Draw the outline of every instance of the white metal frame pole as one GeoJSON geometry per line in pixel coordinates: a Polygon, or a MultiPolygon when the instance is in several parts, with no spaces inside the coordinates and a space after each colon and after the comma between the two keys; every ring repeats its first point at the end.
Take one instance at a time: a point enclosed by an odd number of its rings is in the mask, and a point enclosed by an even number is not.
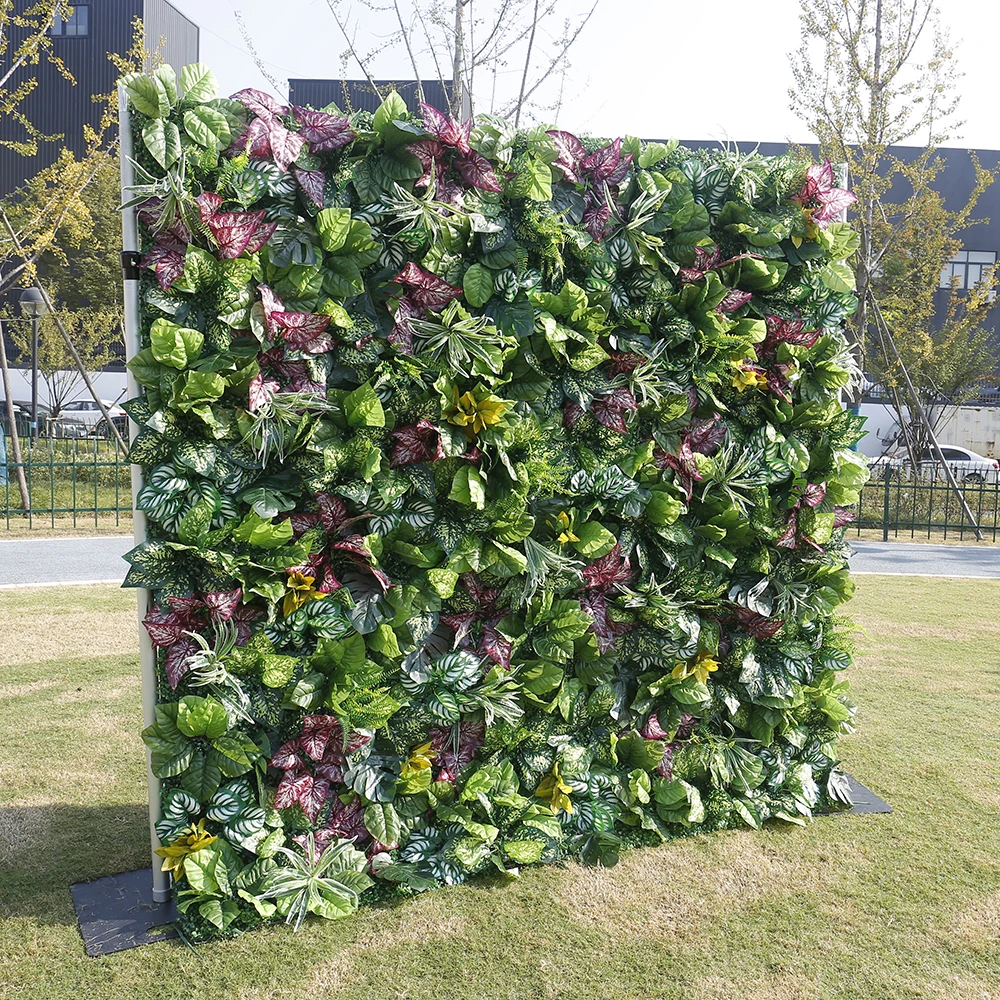
{"type": "MultiPolygon", "coordinates": [[[[156,654],[149,635],[141,623],[151,605],[151,592],[146,589],[138,589],[137,612],[144,727],[154,723],[157,697],[156,654]]],[[[169,900],[169,874],[160,870],[160,860],[153,852],[160,844],[154,827],[160,815],[160,781],[152,774],[149,750],[146,754],[148,789],[149,826],[151,845],[153,898],[158,904],[169,900]]],[[[134,270],[124,266],[126,262],[123,256],[124,278],[124,319],[126,356],[129,361],[140,352],[139,282],[134,270]]],[[[124,88],[119,86],[120,167],[123,201],[128,201],[134,184],[133,152],[134,146],[127,97],[124,88]]],[[[134,542],[138,545],[146,541],[146,519],[144,513],[135,508],[138,495],[143,486],[142,468],[134,463],[131,467],[131,482],[133,501],[134,542]]],[[[137,220],[135,207],[130,207],[122,211],[123,250],[127,253],[139,251],[137,220]]],[[[134,398],[140,394],[140,389],[131,371],[127,371],[128,398],[134,398]]],[[[133,441],[140,428],[129,419],[129,441],[133,441]]]]}

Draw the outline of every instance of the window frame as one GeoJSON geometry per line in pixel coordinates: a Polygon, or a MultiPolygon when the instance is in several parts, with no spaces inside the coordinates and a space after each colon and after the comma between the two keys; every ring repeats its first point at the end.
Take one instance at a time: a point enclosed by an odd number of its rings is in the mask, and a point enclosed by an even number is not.
{"type": "Polygon", "coordinates": [[[55,15],[47,33],[51,38],[85,38],[90,36],[90,24],[89,11],[92,4],[86,3],[72,4],[73,13],[67,20],[60,15],[55,15]],[[76,30],[81,26],[76,22],[78,14],[81,10],[85,11],[84,18],[85,22],[83,31],[76,30]],[[67,26],[71,26],[74,30],[67,32],[67,26]]]}
{"type": "Polygon", "coordinates": [[[961,250],[944,266],[939,283],[939,289],[950,289],[952,285],[951,279],[956,276],[960,279],[955,286],[957,290],[970,290],[982,281],[983,271],[988,268],[997,264],[998,255],[996,251],[978,250],[961,250]],[[975,271],[975,279],[970,284],[970,275],[975,271]]]}

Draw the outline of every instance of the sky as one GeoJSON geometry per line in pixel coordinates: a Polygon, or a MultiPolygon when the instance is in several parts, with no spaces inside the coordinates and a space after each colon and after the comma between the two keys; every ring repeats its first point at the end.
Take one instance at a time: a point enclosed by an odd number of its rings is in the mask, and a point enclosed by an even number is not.
{"type": "MultiPolygon", "coordinates": [[[[793,84],[787,57],[799,44],[798,0],[716,0],[691,3],[678,0],[598,0],[597,9],[572,49],[558,124],[569,131],[606,136],[633,134],[648,138],[728,139],[743,143],[811,139],[809,131],[789,108],[788,88],[793,84]]],[[[172,4],[201,26],[201,61],[213,67],[225,94],[249,85],[272,90],[251,58],[238,26],[236,12],[241,12],[251,39],[265,67],[283,89],[288,77],[340,78],[343,42],[325,0],[171,0],[172,4]]],[[[946,145],[1000,150],[1000,115],[997,110],[995,33],[1000,26],[1000,6],[993,0],[940,0],[943,21],[956,45],[963,125],[946,145]]],[[[411,78],[405,50],[383,45],[386,21],[356,0],[342,0],[341,9],[351,9],[359,24],[358,42],[366,49],[383,48],[375,60],[376,78],[411,78]]],[[[582,0],[560,0],[568,13],[590,6],[582,0]]],[[[520,69],[511,68],[506,84],[515,86],[520,69]]]]}

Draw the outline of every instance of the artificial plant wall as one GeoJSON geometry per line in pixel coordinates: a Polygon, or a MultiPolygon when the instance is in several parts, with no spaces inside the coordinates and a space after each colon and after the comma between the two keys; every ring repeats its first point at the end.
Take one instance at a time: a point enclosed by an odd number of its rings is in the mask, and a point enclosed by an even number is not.
{"type": "Polygon", "coordinates": [[[833,186],[830,167],[657,143],[581,139],[553,128],[523,132],[490,115],[461,124],[426,106],[413,112],[392,92],[376,113],[289,107],[254,89],[219,99],[212,74],[195,66],[128,78],[143,236],[142,350],[129,364],[144,392],[127,407],[140,429],[131,453],[146,475],[137,506],[149,517],[149,540],[131,553],[127,586],[151,588],[157,605],[144,622],[160,655],[157,722],[143,734],[164,789],[159,836],[190,931],[234,931],[268,919],[346,916],[367,895],[421,889],[570,856],[609,866],[623,845],[774,819],[796,823],[847,794],[835,747],[854,713],[840,672],[850,663],[850,641],[837,609],[851,594],[843,532],[866,471],[855,451],[861,423],[837,402],[853,371],[840,323],[855,309],[848,258],[857,238],[837,217],[852,197],[833,186]]]}

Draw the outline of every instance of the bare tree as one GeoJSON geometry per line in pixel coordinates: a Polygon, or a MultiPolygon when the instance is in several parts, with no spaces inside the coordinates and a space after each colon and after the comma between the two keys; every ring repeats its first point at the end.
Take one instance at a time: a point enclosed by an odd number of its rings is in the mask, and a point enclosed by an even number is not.
{"type": "Polygon", "coordinates": [[[345,0],[326,0],[346,48],[341,58],[345,68],[354,64],[377,93],[373,64],[377,54],[390,47],[403,47],[421,100],[426,80],[435,79],[446,93],[450,113],[459,118],[469,117],[473,109],[512,117],[517,125],[525,114],[538,107],[541,90],[548,81],[568,71],[570,50],[592,17],[599,0],[580,13],[566,15],[566,0],[488,0],[474,4],[474,0],[392,0],[383,6],[371,0],[346,4],[345,0]],[[368,46],[358,40],[369,36],[368,46]]]}

